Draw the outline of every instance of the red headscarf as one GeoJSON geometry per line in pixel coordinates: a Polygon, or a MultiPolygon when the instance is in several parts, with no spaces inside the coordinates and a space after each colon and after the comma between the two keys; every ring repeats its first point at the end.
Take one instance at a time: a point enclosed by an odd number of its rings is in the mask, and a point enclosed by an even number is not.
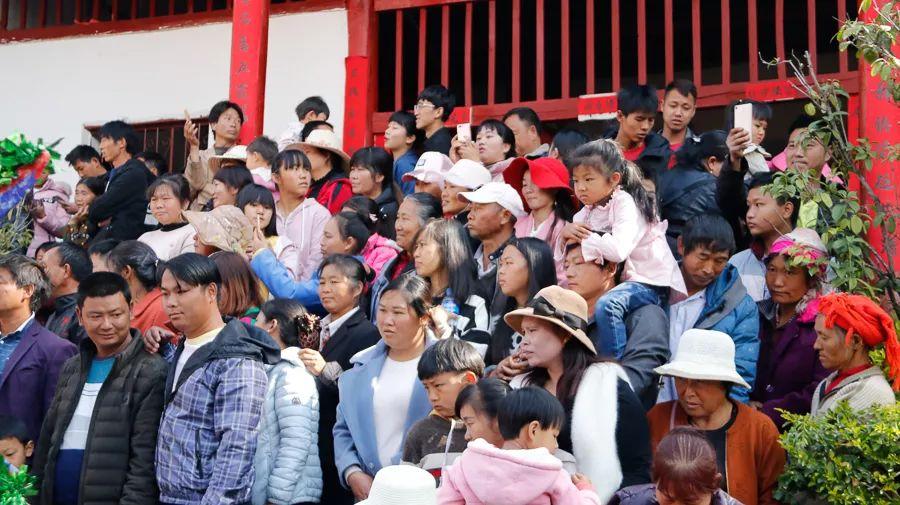
{"type": "Polygon", "coordinates": [[[825,328],[831,328],[835,325],[847,330],[846,337],[848,344],[854,335],[858,335],[867,347],[874,347],[883,343],[886,351],[886,360],[890,368],[889,375],[893,382],[894,391],[900,391],[900,348],[893,320],[882,308],[870,299],[863,296],[844,293],[831,293],[820,298],[819,309],[820,314],[825,315],[825,328]]]}

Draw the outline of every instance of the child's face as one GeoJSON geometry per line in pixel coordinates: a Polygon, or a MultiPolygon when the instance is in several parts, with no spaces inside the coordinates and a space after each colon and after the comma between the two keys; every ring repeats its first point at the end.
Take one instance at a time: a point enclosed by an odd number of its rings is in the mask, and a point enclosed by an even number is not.
{"type": "Polygon", "coordinates": [[[754,119],[752,123],[752,132],[753,142],[757,145],[761,145],[766,136],[766,132],[768,125],[768,121],[760,119],[754,119]]]}
{"type": "Polygon", "coordinates": [[[273,173],[273,180],[277,185],[280,192],[288,194],[296,198],[300,198],[305,197],[311,184],[311,172],[307,167],[283,167],[277,173],[273,173]]]}
{"type": "Polygon", "coordinates": [[[537,421],[532,421],[527,426],[523,427],[520,433],[519,438],[520,445],[527,449],[546,448],[552,455],[558,448],[558,438],[560,431],[559,426],[544,427],[537,421]]]}
{"type": "Polygon", "coordinates": [[[460,409],[460,416],[466,428],[465,441],[470,442],[480,438],[497,447],[501,447],[503,443],[503,438],[500,432],[496,419],[492,419],[484,412],[476,411],[471,405],[467,404],[460,409]]]}
{"type": "Polygon", "coordinates": [[[455,405],[458,394],[466,385],[474,383],[475,379],[474,375],[470,372],[459,373],[451,372],[445,372],[428,379],[423,380],[422,382],[434,411],[440,416],[446,418],[453,418],[455,413],[455,405]]]}
{"type": "Polygon", "coordinates": [[[263,230],[268,226],[273,216],[274,211],[275,210],[258,202],[250,202],[245,205],[243,210],[245,215],[248,219],[253,227],[263,230]]]}
{"type": "Polygon", "coordinates": [[[574,167],[573,174],[573,178],[574,190],[577,198],[585,205],[592,205],[597,203],[611,195],[617,185],[621,175],[614,173],[612,178],[605,176],[595,169],[582,165],[574,167]]]}
{"type": "Polygon", "coordinates": [[[639,144],[643,142],[653,127],[655,122],[655,113],[640,111],[630,113],[626,116],[620,110],[616,116],[620,124],[620,132],[629,142],[639,144]]]}
{"type": "Polygon", "coordinates": [[[269,165],[265,160],[259,153],[247,151],[246,165],[248,169],[253,169],[262,167],[266,167],[269,165]]]}
{"type": "Polygon", "coordinates": [[[766,192],[765,188],[757,187],[750,190],[747,197],[748,210],[746,216],[747,227],[753,237],[765,237],[779,230],[791,230],[790,219],[792,211],[792,206],[789,202],[784,205],[779,205],[776,199],[766,192]]]}
{"type": "Polygon", "coordinates": [[[15,466],[18,468],[25,464],[27,459],[32,456],[34,445],[32,440],[24,444],[15,437],[8,437],[0,440],[0,450],[6,462],[15,466]]]}

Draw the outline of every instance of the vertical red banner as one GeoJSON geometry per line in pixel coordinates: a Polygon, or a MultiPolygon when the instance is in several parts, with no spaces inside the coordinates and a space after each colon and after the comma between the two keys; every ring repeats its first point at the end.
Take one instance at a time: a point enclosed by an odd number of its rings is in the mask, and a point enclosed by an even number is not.
{"type": "MultiPolygon", "coordinates": [[[[887,145],[900,143],[900,107],[892,101],[887,84],[878,77],[872,77],[869,65],[860,64],[859,134],[870,142],[875,152],[884,155],[887,145]]],[[[876,195],[887,208],[885,213],[896,216],[900,215],[900,174],[895,163],[882,160],[873,164],[872,169],[866,174],[866,179],[873,189],[876,195]]],[[[880,230],[873,230],[870,234],[869,241],[888,261],[892,261],[895,269],[900,268],[900,255],[898,251],[900,236],[896,233],[887,237],[882,237],[880,230]]],[[[876,0],[871,8],[862,14],[863,19],[870,21],[874,19],[874,5],[884,3],[876,0]]],[[[900,53],[900,44],[894,44],[894,54],[900,53]]]]}
{"type": "Polygon", "coordinates": [[[243,110],[245,119],[241,132],[240,143],[247,144],[255,137],[262,134],[263,128],[268,34],[269,0],[233,0],[233,23],[229,96],[231,100],[239,104],[243,110]]]}
{"type": "Polygon", "coordinates": [[[369,59],[365,56],[348,56],[345,61],[346,76],[345,81],[345,101],[343,145],[345,152],[351,153],[360,148],[371,144],[370,139],[371,135],[370,128],[371,117],[368,111],[369,91],[369,59]]]}

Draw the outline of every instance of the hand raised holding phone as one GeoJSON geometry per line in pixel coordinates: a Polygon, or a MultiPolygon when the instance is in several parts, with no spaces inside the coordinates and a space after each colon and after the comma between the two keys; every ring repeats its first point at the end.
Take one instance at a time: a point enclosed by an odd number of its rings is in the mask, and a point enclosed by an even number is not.
{"type": "Polygon", "coordinates": [[[185,108],[184,113],[185,117],[184,134],[185,140],[190,144],[192,148],[196,147],[199,148],[200,143],[198,134],[199,132],[199,127],[193,123],[193,122],[188,111],[185,108]]]}

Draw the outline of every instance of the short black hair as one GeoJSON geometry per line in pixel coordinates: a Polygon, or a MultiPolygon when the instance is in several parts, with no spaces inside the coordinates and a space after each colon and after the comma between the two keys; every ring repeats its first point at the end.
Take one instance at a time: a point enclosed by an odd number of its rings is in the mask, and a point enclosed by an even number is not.
{"type": "Polygon", "coordinates": [[[242,124],[244,123],[245,119],[244,114],[241,108],[237,103],[226,100],[215,103],[209,113],[208,119],[210,123],[216,123],[222,114],[229,109],[232,109],[236,111],[242,124]]]}
{"type": "Polygon", "coordinates": [[[485,364],[479,352],[470,344],[462,340],[454,338],[441,340],[425,350],[421,357],[417,366],[419,380],[424,381],[445,373],[462,373],[471,371],[479,378],[483,375],[485,364]]]}
{"type": "Polygon", "coordinates": [[[543,388],[529,386],[511,392],[502,400],[498,414],[498,423],[500,432],[504,440],[513,440],[518,437],[523,427],[534,421],[538,422],[542,429],[547,429],[560,427],[564,424],[566,415],[562,405],[557,398],[543,388]]]}
{"type": "Polygon", "coordinates": [[[541,134],[543,130],[543,125],[536,111],[528,107],[518,107],[510,110],[505,113],[502,119],[504,122],[510,117],[515,116],[530,126],[534,126],[538,134],[541,134]]]}
{"type": "Polygon", "coordinates": [[[83,308],[86,298],[97,298],[111,296],[121,292],[127,303],[131,304],[131,294],[129,286],[127,282],[121,275],[111,272],[97,272],[89,275],[79,285],[77,293],[77,307],[83,308]]]}
{"type": "Polygon", "coordinates": [[[288,169],[303,168],[307,170],[311,170],[311,163],[306,154],[299,150],[295,149],[285,149],[277,155],[271,167],[272,173],[278,173],[283,169],[288,169]]]}
{"type": "Polygon", "coordinates": [[[820,119],[819,117],[815,116],[811,116],[805,113],[801,113],[801,114],[797,116],[791,124],[788,130],[788,135],[789,135],[798,129],[804,129],[809,128],[812,124],[820,119]]]}
{"type": "Polygon", "coordinates": [[[214,181],[218,181],[231,188],[239,190],[248,185],[253,183],[253,178],[251,172],[244,166],[227,166],[219,169],[213,178],[214,181]]]}
{"type": "Polygon", "coordinates": [[[181,174],[162,174],[149,185],[146,193],[146,197],[148,201],[152,198],[157,189],[164,186],[169,188],[173,194],[181,203],[190,201],[190,188],[187,179],[181,174]]]}
{"type": "Polygon", "coordinates": [[[328,256],[323,260],[318,269],[318,275],[321,276],[326,266],[333,266],[342,272],[350,281],[359,283],[364,287],[371,281],[374,276],[359,259],[353,256],[344,254],[333,254],[328,256]]]}
{"type": "Polygon", "coordinates": [[[50,240],[39,244],[35,251],[35,257],[39,253],[48,251],[57,245],[59,243],[55,240],[50,240]]]}
{"type": "Polygon", "coordinates": [[[140,152],[138,135],[132,126],[120,120],[116,120],[105,123],[98,132],[98,139],[108,138],[114,141],[125,140],[126,144],[126,152],[133,156],[140,152]]]}
{"type": "Polygon", "coordinates": [[[161,264],[159,275],[161,277],[167,271],[178,281],[193,287],[214,284],[219,288],[221,287],[221,276],[215,262],[211,259],[205,256],[192,252],[188,252],[175,257],[161,264]]]}
{"type": "Polygon", "coordinates": [[[150,291],[158,286],[157,266],[159,262],[156,252],[146,243],[135,240],[128,240],[120,243],[110,252],[107,258],[108,266],[116,272],[123,272],[126,266],[131,268],[137,279],[146,290],[150,291]]]}
{"type": "Polygon", "coordinates": [[[461,417],[461,410],[464,406],[469,405],[477,412],[485,414],[492,420],[496,420],[499,412],[501,402],[509,393],[511,389],[507,382],[501,380],[496,378],[480,378],[476,384],[468,385],[459,392],[455,405],[455,414],[457,418],[461,417]]]}
{"type": "Polygon", "coordinates": [[[17,287],[22,288],[32,285],[33,293],[29,302],[32,312],[36,312],[49,297],[51,287],[48,279],[45,273],[34,259],[18,254],[7,254],[0,257],[0,268],[7,270],[10,274],[17,287]]]}
{"type": "Polygon", "coordinates": [[[24,422],[15,416],[7,415],[0,415],[0,440],[9,438],[13,438],[20,442],[23,446],[33,441],[30,435],[27,427],[24,422]]]}
{"type": "Polygon", "coordinates": [[[378,173],[383,176],[381,187],[382,191],[391,187],[393,180],[393,158],[384,148],[372,146],[374,147],[363,147],[355,151],[349,162],[350,168],[357,167],[364,168],[372,173],[373,180],[378,173]]]}
{"type": "Polygon", "coordinates": [[[95,159],[102,163],[102,158],[98,151],[93,147],[89,145],[78,145],[69,152],[64,158],[70,165],[74,165],[78,162],[83,162],[87,163],[95,159]]]}
{"type": "MultiPolygon", "coordinates": [[[[772,172],[761,172],[753,175],[749,182],[748,191],[758,188],[764,188],[773,184],[777,174],[772,172]]],[[[801,202],[799,196],[794,197],[780,196],[776,198],[776,202],[780,205],[784,205],[789,202],[793,204],[793,211],[789,219],[792,227],[796,227],[799,218],[800,206],[801,202]]]]}
{"type": "Polygon", "coordinates": [[[388,123],[393,122],[397,123],[406,130],[406,136],[416,136],[418,142],[420,136],[415,124],[415,115],[407,111],[402,110],[393,112],[388,119],[388,123]]]}
{"type": "Polygon", "coordinates": [[[501,137],[502,142],[510,146],[510,147],[504,154],[505,159],[515,157],[515,137],[512,131],[506,124],[499,120],[493,119],[487,119],[478,125],[477,131],[475,133],[475,138],[483,130],[492,130],[497,133],[497,135],[501,137]]]}
{"type": "Polygon", "coordinates": [[[443,108],[442,115],[442,120],[447,121],[452,113],[456,103],[455,95],[448,89],[442,85],[431,85],[422,90],[417,97],[417,101],[428,101],[437,108],[443,108]]]}
{"type": "Polygon", "coordinates": [[[713,252],[726,252],[730,255],[734,253],[736,247],[733,230],[727,221],[722,216],[711,214],[701,214],[690,218],[685,224],[681,237],[685,255],[700,247],[704,247],[713,252]]]}
{"type": "Polygon", "coordinates": [[[617,92],[617,108],[623,115],[627,116],[633,113],[640,112],[651,114],[656,114],[659,108],[659,100],[656,88],[651,85],[630,85],[622,88],[617,92]]]}
{"type": "Polygon", "coordinates": [[[89,255],[98,255],[105,258],[122,240],[111,238],[93,242],[87,249],[89,255]]]}
{"type": "Polygon", "coordinates": [[[767,103],[755,100],[751,100],[750,103],[752,103],[753,108],[752,109],[753,119],[758,120],[770,121],[773,116],[773,111],[771,106],[767,103]]]}
{"type": "Polygon", "coordinates": [[[99,196],[105,193],[106,185],[106,177],[102,176],[95,177],[85,177],[81,179],[76,183],[76,187],[79,185],[83,185],[92,193],[96,196],[99,196]]]}
{"type": "Polygon", "coordinates": [[[369,225],[370,221],[363,220],[358,212],[341,212],[331,217],[334,219],[342,239],[353,238],[355,245],[354,250],[350,251],[354,256],[360,254],[367,244],[372,234],[372,231],[369,225]]]}
{"type": "Polygon", "coordinates": [[[136,155],[136,158],[142,159],[147,167],[155,169],[159,177],[167,173],[168,173],[168,163],[165,158],[163,158],[161,154],[153,151],[142,151],[136,155]]]}
{"type": "Polygon", "coordinates": [[[551,146],[557,150],[561,161],[565,164],[570,174],[573,170],[572,161],[574,150],[590,141],[589,137],[581,131],[574,128],[565,127],[557,132],[554,136],[552,140],[551,146]]]}
{"type": "Polygon", "coordinates": [[[247,145],[247,153],[255,153],[261,156],[267,163],[271,165],[278,153],[278,144],[273,140],[266,136],[262,135],[257,137],[247,145]]]}
{"type": "Polygon", "coordinates": [[[89,256],[85,249],[71,242],[66,241],[54,244],[49,250],[55,250],[59,253],[60,264],[57,266],[69,265],[73,278],[80,283],[92,273],[92,264],[89,256]]]}
{"type": "Polygon", "coordinates": [[[301,131],[300,141],[304,143],[312,132],[324,126],[328,127],[332,132],[334,129],[333,125],[327,121],[320,120],[316,120],[307,122],[303,127],[301,131]]]}
{"type": "Polygon", "coordinates": [[[668,95],[672,91],[678,91],[678,93],[686,97],[693,97],[696,103],[698,96],[698,91],[696,85],[691,80],[685,79],[675,79],[667,84],[664,91],[664,97],[668,95]]]}
{"type": "Polygon", "coordinates": [[[330,115],[330,110],[328,106],[321,96],[311,96],[306,98],[296,106],[295,111],[299,121],[310,112],[314,112],[318,115],[324,113],[327,120],[330,115]]]}

